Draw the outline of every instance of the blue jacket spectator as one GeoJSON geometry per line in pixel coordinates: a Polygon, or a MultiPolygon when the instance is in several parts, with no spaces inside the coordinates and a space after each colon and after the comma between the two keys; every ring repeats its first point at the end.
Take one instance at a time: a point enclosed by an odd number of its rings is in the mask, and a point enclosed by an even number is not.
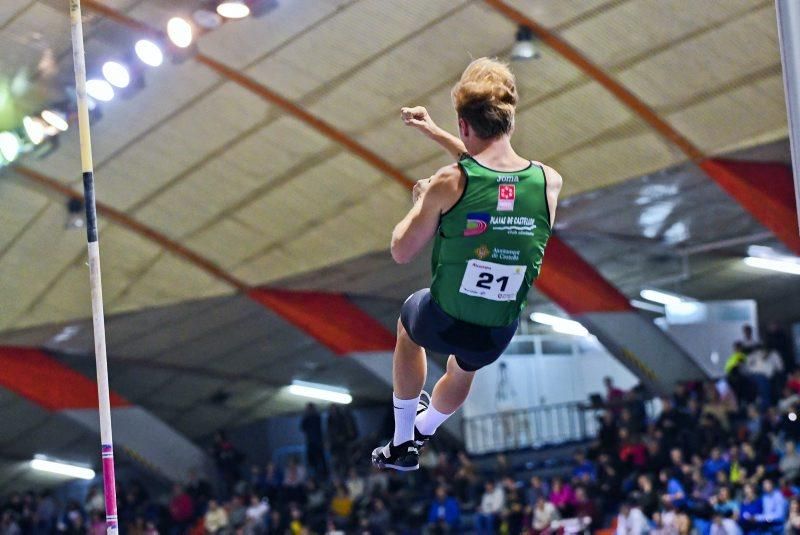
{"type": "Polygon", "coordinates": [[[762,511],[763,517],[766,522],[783,524],[786,520],[788,511],[788,504],[786,499],[779,490],[775,488],[771,480],[766,480],[763,482],[762,511]]]}
{"type": "Polygon", "coordinates": [[[711,450],[710,457],[703,465],[702,471],[705,478],[710,481],[716,480],[717,474],[724,471],[726,472],[730,470],[730,463],[723,458],[722,458],[720,449],[715,447],[711,450]]]}
{"type": "Polygon", "coordinates": [[[454,497],[448,495],[447,490],[443,487],[436,488],[436,496],[430,507],[428,517],[428,523],[432,525],[450,528],[448,532],[453,532],[458,531],[460,524],[460,507],[457,501],[454,497]]]}

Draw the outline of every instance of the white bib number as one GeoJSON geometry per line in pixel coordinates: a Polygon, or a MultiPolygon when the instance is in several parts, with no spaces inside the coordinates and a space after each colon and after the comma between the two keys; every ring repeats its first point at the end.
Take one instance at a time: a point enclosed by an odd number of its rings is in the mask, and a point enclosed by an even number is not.
{"type": "Polygon", "coordinates": [[[527,266],[505,265],[473,259],[469,261],[460,288],[460,293],[495,301],[514,301],[523,282],[527,266]]]}

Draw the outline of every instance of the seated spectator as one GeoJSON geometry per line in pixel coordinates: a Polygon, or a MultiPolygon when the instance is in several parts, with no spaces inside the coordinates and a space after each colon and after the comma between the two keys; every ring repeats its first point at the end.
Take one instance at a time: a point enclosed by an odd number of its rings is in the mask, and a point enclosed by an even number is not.
{"type": "Polygon", "coordinates": [[[194,506],[192,498],[181,485],[174,485],[172,498],[169,504],[169,510],[173,525],[173,533],[179,534],[187,530],[194,517],[194,506]]]}
{"type": "Polygon", "coordinates": [[[736,521],[729,517],[726,517],[720,514],[715,514],[712,518],[712,523],[710,527],[709,535],[741,535],[741,529],[736,522],[736,521]]]}
{"type": "Polygon", "coordinates": [[[800,502],[798,502],[798,498],[791,499],[788,518],[786,526],[786,533],[790,535],[800,535],[800,502]]]}
{"type": "Polygon", "coordinates": [[[232,529],[238,531],[246,524],[246,513],[247,509],[241,496],[238,495],[233,497],[228,505],[228,522],[232,529]]]}
{"type": "Polygon", "coordinates": [[[730,462],[722,457],[722,453],[719,447],[715,447],[711,449],[710,457],[703,465],[702,474],[707,480],[712,481],[716,480],[716,476],[718,472],[722,471],[726,472],[730,470],[730,462]]]}
{"type": "Polygon", "coordinates": [[[691,495],[692,500],[697,503],[709,503],[711,499],[716,493],[716,488],[713,482],[707,479],[702,472],[696,470],[692,472],[692,487],[693,487],[691,495]]]}
{"type": "Polygon", "coordinates": [[[791,481],[796,480],[800,472],[800,454],[797,453],[795,441],[787,440],[784,446],[784,452],[779,462],[779,468],[782,476],[791,481]]]}
{"type": "Polygon", "coordinates": [[[737,521],[739,517],[739,503],[732,498],[730,488],[726,486],[722,486],[719,490],[716,496],[711,498],[710,502],[714,509],[715,513],[725,518],[730,518],[737,521]]]}
{"type": "Polygon", "coordinates": [[[662,502],[666,505],[678,508],[683,507],[686,503],[686,493],[677,473],[670,473],[670,471],[665,469],[660,474],[660,480],[663,485],[665,485],[666,491],[662,496],[662,502]]]}
{"type": "Polygon", "coordinates": [[[788,505],[786,499],[778,488],[776,488],[771,480],[765,479],[763,482],[762,509],[764,522],[769,526],[770,533],[781,533],[787,519],[788,509],[788,505]]]}
{"type": "Polygon", "coordinates": [[[549,486],[543,481],[541,477],[535,475],[531,477],[530,484],[526,491],[528,509],[531,510],[534,508],[540,497],[547,499],[550,494],[549,486]]]}
{"type": "Polygon", "coordinates": [[[763,501],[756,494],[755,487],[751,484],[746,484],[743,489],[744,493],[740,508],[740,525],[746,534],[760,532],[763,518],[763,501]]]}
{"type": "Polygon", "coordinates": [[[458,503],[453,497],[449,495],[445,487],[439,485],[435,492],[435,497],[429,508],[428,515],[428,527],[431,533],[449,533],[458,531],[460,524],[460,508],[458,503]]]}
{"type": "Polygon", "coordinates": [[[547,535],[551,533],[551,524],[560,518],[558,511],[554,504],[548,501],[541,495],[534,506],[532,516],[532,530],[534,535],[547,535]]]}
{"type": "Polygon", "coordinates": [[[204,519],[204,529],[207,534],[212,535],[224,533],[228,526],[228,515],[224,508],[220,507],[216,500],[213,499],[209,501],[207,510],[204,519]]]}
{"type": "Polygon", "coordinates": [[[598,508],[594,501],[589,497],[585,488],[583,487],[577,487],[575,490],[575,501],[574,505],[573,516],[581,519],[587,517],[591,519],[591,525],[599,525],[600,513],[598,508]]]}
{"type": "Polygon", "coordinates": [[[340,527],[348,525],[353,511],[354,504],[352,499],[349,495],[346,487],[339,483],[336,487],[336,491],[330,503],[330,510],[333,516],[335,524],[340,527]]]}
{"type": "Polygon", "coordinates": [[[499,516],[505,505],[505,497],[504,492],[501,486],[495,485],[495,481],[487,481],[476,516],[476,531],[478,535],[487,534],[494,534],[499,516]]]}
{"type": "Polygon", "coordinates": [[[350,468],[347,479],[345,483],[349,495],[356,504],[358,504],[365,493],[366,484],[364,479],[355,468],[350,468]]]}
{"type": "Polygon", "coordinates": [[[509,477],[504,481],[505,501],[505,505],[501,515],[501,533],[521,533],[523,529],[524,509],[523,501],[518,490],[509,477]]]}
{"type": "Polygon", "coordinates": [[[549,496],[549,501],[554,505],[555,505],[562,517],[571,516],[575,500],[574,492],[571,486],[563,481],[559,476],[553,479],[551,492],[549,496]]]}
{"type": "Polygon", "coordinates": [[[245,535],[258,535],[264,533],[266,529],[266,519],[270,508],[267,499],[259,499],[257,495],[252,495],[250,499],[250,503],[246,511],[246,519],[244,531],[245,535]]]}
{"type": "Polygon", "coordinates": [[[371,510],[369,514],[368,521],[369,528],[379,533],[385,533],[390,531],[392,523],[392,519],[391,512],[387,509],[383,499],[378,498],[373,501],[371,510]]]}
{"type": "Polygon", "coordinates": [[[617,519],[616,535],[643,535],[649,530],[649,526],[647,518],[635,503],[626,500],[621,507],[617,519]]]}
{"type": "Polygon", "coordinates": [[[746,369],[749,376],[755,383],[761,403],[762,410],[767,408],[773,402],[772,383],[774,377],[783,371],[783,363],[780,357],[776,352],[767,350],[766,348],[760,346],[748,355],[746,363],[746,369]]]}
{"type": "Polygon", "coordinates": [[[659,497],[653,486],[652,477],[648,474],[642,474],[637,479],[637,490],[632,494],[636,499],[636,503],[646,516],[650,517],[659,510],[660,502],[659,497]]]}
{"type": "Polygon", "coordinates": [[[575,463],[572,473],[573,478],[582,479],[584,475],[588,475],[591,480],[594,480],[596,476],[596,468],[593,462],[587,459],[584,451],[580,450],[574,455],[575,463]]]}

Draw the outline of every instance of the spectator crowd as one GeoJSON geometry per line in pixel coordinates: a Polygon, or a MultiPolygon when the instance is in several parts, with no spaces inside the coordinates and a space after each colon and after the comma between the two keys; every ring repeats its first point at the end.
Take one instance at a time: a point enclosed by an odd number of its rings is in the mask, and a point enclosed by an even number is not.
{"type": "MultiPolygon", "coordinates": [[[[134,481],[118,489],[120,532],[137,535],[174,534],[377,534],[404,533],[551,534],[601,531],[619,535],[721,535],[800,534],[800,376],[780,331],[772,328],[763,343],[746,332],[726,365],[725,379],[678,385],[671,395],[657,400],[658,411],[648,411],[648,399],[642,387],[625,392],[607,378],[597,437],[590,443],[574,446],[568,463],[547,473],[526,471],[524,460],[516,465],[502,454],[493,459],[473,459],[463,452],[436,451],[436,441],[423,451],[420,471],[402,474],[370,468],[355,420],[337,407],[330,409],[326,434],[318,409],[309,405],[299,424],[308,441],[305,458],[294,457],[245,469],[245,460],[224,433],[217,434],[212,451],[217,468],[215,485],[196,477],[173,488],[168,496],[154,496],[134,481]],[[310,448],[324,442],[332,448],[327,456],[310,448]]],[[[48,492],[11,494],[1,502],[0,535],[69,533],[98,535],[105,532],[102,492],[94,487],[83,501],[61,504],[48,492]]]]}

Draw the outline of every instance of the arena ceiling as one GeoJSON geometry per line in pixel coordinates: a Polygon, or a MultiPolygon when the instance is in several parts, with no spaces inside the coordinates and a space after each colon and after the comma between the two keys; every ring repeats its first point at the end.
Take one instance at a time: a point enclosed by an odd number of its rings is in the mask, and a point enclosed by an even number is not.
{"type": "MultiPolygon", "coordinates": [[[[748,159],[785,160],[787,131],[774,9],[772,0],[506,0],[407,0],[401,6],[390,0],[282,0],[265,16],[228,23],[198,39],[198,55],[144,72],[144,88],[102,106],[102,117],[93,126],[98,199],[101,203],[101,247],[113,388],[194,439],[221,425],[236,425],[297,407],[280,396],[280,387],[296,377],[348,386],[359,399],[383,399],[386,389],[240,293],[261,285],[348,293],[359,307],[391,329],[400,301],[428,277],[426,258],[407,266],[394,266],[386,251],[392,226],[408,209],[408,185],[448,162],[438,149],[398,121],[399,106],[423,103],[444,126],[454,126],[448,91],[470,58],[484,55],[508,57],[520,15],[541,26],[540,59],[512,64],[522,93],[515,144],[519,150],[559,169],[566,181],[557,231],[621,290],[631,294],[652,280],[697,298],[748,297],[789,303],[798,290],[781,277],[759,276],[740,268],[743,247],[752,242],[775,244],[769,234],[691,162],[701,156],[730,155],[748,159]],[[609,80],[646,107],[644,112],[609,87],[609,80]],[[601,71],[587,74],[575,59],[585,58],[601,71]]],[[[84,232],[66,229],[66,193],[80,191],[77,129],[73,126],[48,157],[26,158],[0,174],[0,344],[44,347],[68,365],[92,377],[89,294],[84,232]]],[[[22,75],[31,89],[17,104],[23,108],[64,98],[72,79],[68,16],[61,0],[0,2],[0,89],[22,75]]],[[[108,59],[126,57],[136,40],[194,2],[151,0],[84,0],[89,70],[108,59]]],[[[21,428],[7,428],[0,437],[0,456],[17,460],[44,445],[67,458],[77,458],[94,439],[76,431],[55,432],[64,424],[11,393],[2,391],[1,414],[20,415],[21,428]]],[[[531,301],[541,307],[544,298],[533,292],[531,301]]]]}
{"type": "MultiPolygon", "coordinates": [[[[487,54],[507,58],[517,24],[499,5],[515,9],[567,43],[627,89],[706,156],[785,137],[786,125],[773,2],[766,0],[667,2],[652,0],[532,1],[408,0],[401,10],[390,0],[283,0],[266,16],[228,23],[198,39],[199,56],[144,72],[144,89],[105,105],[93,131],[99,201],[123,217],[102,219],[101,237],[106,311],[111,314],[232,293],[237,282],[256,287],[386,249],[392,223],[406,211],[408,192],[402,181],[423,178],[447,161],[433,145],[403,127],[396,115],[401,104],[426,104],[444,126],[454,124],[448,90],[469,58],[487,54]],[[176,243],[218,268],[212,272],[174,252],[176,243]],[[320,129],[317,119],[336,132],[320,129]]],[[[685,161],[686,154],[562,53],[541,42],[541,59],[514,64],[522,95],[516,143],[520,150],[556,167],[565,177],[565,197],[597,189],[685,161]]],[[[47,158],[25,160],[0,180],[4,209],[0,215],[0,293],[4,299],[0,331],[85,317],[89,309],[83,233],[64,230],[65,202],[58,186],[80,187],[76,128],[71,128],[47,158]]],[[[4,4],[0,11],[3,74],[29,71],[34,94],[51,96],[72,83],[68,17],[61,1],[43,0],[4,4]]],[[[144,31],[133,24],[162,29],[170,16],[193,3],[149,0],[84,1],[90,71],[108,58],[124,57],[144,31]]]]}

